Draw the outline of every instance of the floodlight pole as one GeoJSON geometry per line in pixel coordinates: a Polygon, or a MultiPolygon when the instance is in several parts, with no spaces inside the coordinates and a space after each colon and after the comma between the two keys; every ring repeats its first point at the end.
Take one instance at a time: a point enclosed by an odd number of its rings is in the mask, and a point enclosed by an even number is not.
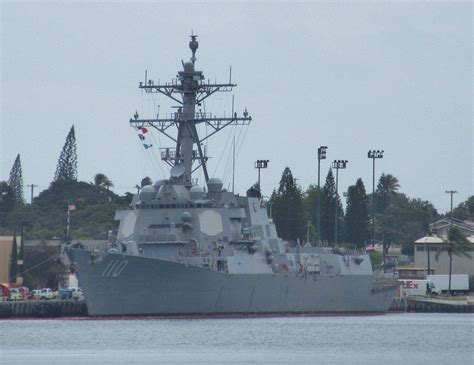
{"type": "Polygon", "coordinates": [[[337,245],[338,241],[338,199],[337,201],[338,193],[338,170],[341,169],[345,169],[347,165],[348,161],[346,160],[334,160],[332,166],[332,167],[336,169],[336,184],[335,205],[335,228],[334,241],[334,245],[337,245]]]}
{"type": "Polygon", "coordinates": [[[320,243],[321,241],[321,224],[320,213],[321,205],[320,200],[321,202],[320,178],[320,162],[322,159],[326,159],[326,154],[327,146],[320,146],[318,149],[318,181],[317,202],[317,230],[319,238],[320,243]]]}
{"type": "Polygon", "coordinates": [[[375,237],[375,160],[383,158],[383,155],[384,151],[382,150],[369,150],[368,153],[368,158],[372,158],[373,176],[373,181],[372,202],[372,243],[374,243],[375,237]]]}
{"type": "Polygon", "coordinates": [[[261,179],[261,174],[260,170],[268,168],[268,166],[269,160],[256,160],[255,163],[254,167],[257,169],[258,169],[258,185],[260,193],[260,195],[262,191],[260,183],[261,179]]]}

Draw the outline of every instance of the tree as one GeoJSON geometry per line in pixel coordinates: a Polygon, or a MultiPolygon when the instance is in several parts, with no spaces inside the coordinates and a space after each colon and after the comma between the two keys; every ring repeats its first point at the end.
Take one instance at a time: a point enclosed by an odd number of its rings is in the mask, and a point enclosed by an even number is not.
{"type": "Polygon", "coordinates": [[[11,258],[10,267],[9,282],[16,283],[16,279],[18,274],[18,265],[17,267],[18,261],[18,248],[17,241],[16,232],[14,232],[12,247],[12,251],[11,258]]]}
{"type": "Polygon", "coordinates": [[[152,185],[152,181],[150,177],[147,176],[141,180],[141,182],[140,187],[143,188],[143,187],[148,185],[152,185]]]}
{"type": "Polygon", "coordinates": [[[381,193],[396,193],[398,190],[400,186],[399,182],[397,178],[390,174],[385,175],[384,173],[383,173],[380,178],[377,187],[377,191],[381,193]]]}
{"type": "Polygon", "coordinates": [[[103,187],[107,189],[108,190],[109,190],[111,189],[109,188],[114,186],[112,181],[105,175],[101,173],[99,173],[94,176],[94,185],[97,187],[103,187]]]}
{"type": "Polygon", "coordinates": [[[333,173],[331,168],[330,168],[327,175],[325,184],[321,192],[321,239],[330,242],[335,242],[335,224],[336,206],[337,208],[338,230],[338,237],[342,237],[343,229],[343,208],[338,194],[336,194],[336,187],[333,173]]]}
{"type": "MultiPolygon", "coordinates": [[[[449,258],[449,280],[448,293],[451,294],[451,287],[452,265],[452,256],[463,256],[468,258],[472,258],[469,252],[473,249],[473,246],[457,226],[451,226],[448,231],[447,238],[443,238],[443,244],[446,248],[447,253],[449,258]]],[[[439,257],[443,251],[439,250],[434,257],[438,261],[439,257]]]]}
{"type": "Polygon", "coordinates": [[[24,203],[23,186],[22,169],[21,165],[20,154],[18,154],[11,169],[8,184],[12,189],[14,193],[15,201],[18,203],[24,203]]]}
{"type": "Polygon", "coordinates": [[[73,125],[70,130],[67,136],[66,141],[61,152],[58,162],[55,175],[53,182],[77,181],[77,152],[74,125],[73,125]]]}
{"type": "Polygon", "coordinates": [[[6,182],[2,181],[0,184],[0,227],[4,227],[8,225],[10,215],[13,210],[15,206],[15,195],[13,190],[10,185],[6,182]]]}
{"type": "Polygon", "coordinates": [[[45,241],[41,241],[37,246],[28,247],[25,251],[25,276],[24,274],[25,285],[31,288],[38,288],[49,287],[53,289],[57,288],[59,283],[62,282],[67,274],[67,269],[63,263],[59,259],[61,249],[57,246],[48,246],[45,241]]]}
{"type": "Polygon", "coordinates": [[[314,227],[314,239],[319,240],[321,239],[321,232],[317,232],[316,227],[318,217],[317,204],[317,200],[320,196],[320,193],[318,189],[317,185],[313,185],[311,184],[306,191],[303,198],[304,208],[306,213],[306,217],[311,223],[314,227]]]}
{"type": "Polygon", "coordinates": [[[270,199],[270,203],[272,206],[272,210],[273,218],[279,235],[282,239],[295,241],[299,238],[303,238],[305,233],[304,213],[303,206],[302,194],[300,190],[296,185],[290,169],[286,167],[282,175],[279,186],[278,191],[274,191],[270,199]]]}
{"type": "Polygon", "coordinates": [[[465,201],[459,204],[453,211],[453,217],[462,220],[474,220],[474,195],[472,196],[471,196],[465,201]]]}
{"type": "Polygon", "coordinates": [[[261,194],[260,186],[259,186],[258,182],[257,182],[248,189],[246,194],[248,198],[249,197],[255,197],[260,199],[262,197],[261,194]]]}
{"type": "Polygon", "coordinates": [[[402,246],[402,253],[408,255],[413,255],[413,242],[421,236],[428,234],[429,230],[429,224],[436,219],[438,215],[436,210],[430,202],[417,199],[411,199],[402,193],[397,193],[390,197],[390,203],[383,213],[376,214],[376,236],[382,239],[387,251],[392,243],[398,244],[402,246]]]}
{"type": "MultiPolygon", "coordinates": [[[[390,174],[385,175],[384,172],[379,179],[377,186],[376,193],[376,209],[377,213],[381,213],[389,206],[391,198],[396,195],[400,186],[399,182],[397,178],[390,174]]],[[[372,199],[375,197],[371,197],[372,199]]]]}
{"type": "Polygon", "coordinates": [[[345,227],[347,240],[351,243],[360,247],[364,246],[369,237],[369,231],[368,196],[367,198],[365,187],[361,179],[359,178],[356,183],[356,185],[350,186],[348,189],[346,214],[345,217],[345,227]]]}

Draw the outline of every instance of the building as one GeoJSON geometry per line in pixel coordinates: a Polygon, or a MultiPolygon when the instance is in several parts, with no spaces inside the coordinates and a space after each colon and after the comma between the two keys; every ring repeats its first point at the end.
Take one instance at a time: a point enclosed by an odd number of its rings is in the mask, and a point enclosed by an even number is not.
{"type": "Polygon", "coordinates": [[[10,267],[11,257],[13,242],[13,236],[0,236],[0,283],[9,283],[10,271],[10,267]]]}
{"type": "Polygon", "coordinates": [[[458,227],[465,236],[474,236],[474,221],[463,221],[455,218],[449,219],[450,218],[445,218],[430,224],[430,230],[433,235],[441,237],[446,237],[449,228],[453,225],[458,227]]]}
{"type": "MultiPolygon", "coordinates": [[[[414,242],[415,261],[414,266],[417,268],[422,268],[434,270],[434,274],[449,274],[449,257],[446,251],[443,239],[437,236],[425,236],[414,242]],[[438,260],[435,259],[435,254],[441,250],[438,260]]],[[[470,235],[466,238],[472,243],[471,258],[453,255],[452,260],[452,274],[467,274],[474,277],[474,235],[470,235]]],[[[441,232],[447,232],[448,227],[440,224],[439,228],[441,232]]],[[[469,233],[469,230],[464,230],[463,233],[469,233]]],[[[446,236],[441,234],[440,236],[444,237],[446,236]]]]}

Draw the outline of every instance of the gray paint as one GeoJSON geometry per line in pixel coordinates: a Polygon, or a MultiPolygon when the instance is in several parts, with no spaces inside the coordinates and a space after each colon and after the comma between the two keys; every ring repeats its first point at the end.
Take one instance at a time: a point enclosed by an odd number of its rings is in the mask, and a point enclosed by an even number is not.
{"type": "MultiPolygon", "coordinates": [[[[116,219],[120,220],[117,238],[120,246],[109,251],[67,250],[78,267],[78,275],[91,315],[109,315],[274,312],[379,312],[387,310],[394,293],[394,287],[381,291],[375,290],[371,264],[368,255],[355,256],[334,254],[330,249],[307,247],[291,248],[277,237],[275,226],[268,217],[265,204],[259,198],[238,196],[225,190],[221,181],[216,178],[206,179],[208,191],[192,185],[192,168],[196,161],[193,146],[199,147],[200,141],[195,125],[206,122],[212,128],[220,130],[219,123],[248,123],[251,119],[245,110],[244,117],[219,118],[205,122],[200,116],[194,116],[194,104],[212,91],[219,91],[222,87],[229,90],[235,85],[218,86],[195,80],[203,80],[202,72],[194,69],[197,42],[194,35],[189,47],[193,50],[191,61],[183,64],[178,83],[161,86],[149,82],[147,92],[169,90],[182,95],[182,107],[171,121],[133,119],[130,125],[162,129],[169,122],[179,130],[170,178],[145,187],[133,199],[130,209],[117,212],[116,219]]],[[[204,157],[200,152],[199,161],[207,177],[204,157]]]]}

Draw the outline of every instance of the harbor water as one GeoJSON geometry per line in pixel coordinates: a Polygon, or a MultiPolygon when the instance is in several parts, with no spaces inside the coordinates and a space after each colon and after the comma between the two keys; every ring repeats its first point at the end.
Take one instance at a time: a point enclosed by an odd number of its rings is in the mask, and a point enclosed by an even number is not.
{"type": "Polygon", "coordinates": [[[0,320],[0,364],[127,364],[131,363],[150,364],[162,363],[179,364],[187,363],[218,364],[228,363],[289,364],[299,363],[307,364],[474,364],[474,314],[404,313],[372,316],[328,316],[306,317],[173,319],[149,318],[123,319],[92,319],[88,318],[31,320],[27,319],[0,320]]]}

